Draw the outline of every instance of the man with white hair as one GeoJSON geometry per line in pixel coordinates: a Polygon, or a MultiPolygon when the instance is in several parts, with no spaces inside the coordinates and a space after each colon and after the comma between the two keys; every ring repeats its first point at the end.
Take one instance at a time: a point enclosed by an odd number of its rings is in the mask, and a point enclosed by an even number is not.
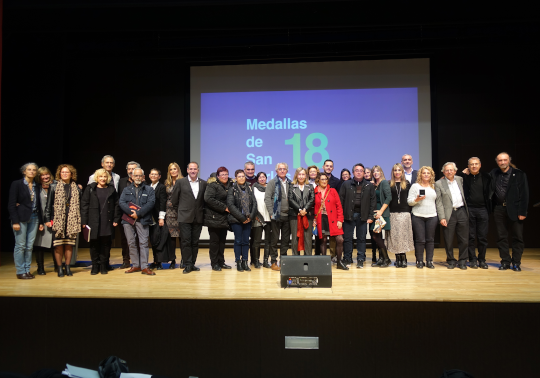
{"type": "Polygon", "coordinates": [[[149,246],[148,248],[149,230],[149,226],[153,223],[152,216],[152,212],[155,202],[155,193],[153,188],[145,183],[144,171],[140,168],[135,168],[131,176],[133,183],[126,187],[120,196],[119,205],[122,211],[134,221],[130,222],[122,219],[122,225],[128,242],[131,261],[133,266],[124,273],[131,273],[140,272],[147,275],[156,275],[148,266],[149,246]],[[139,245],[137,245],[137,237],[139,241],[139,245]]]}
{"type": "Polygon", "coordinates": [[[457,166],[452,162],[448,162],[443,165],[442,171],[445,177],[440,179],[435,184],[436,196],[436,205],[437,213],[440,223],[443,227],[448,266],[448,269],[454,269],[456,265],[456,259],[454,258],[453,245],[454,231],[457,235],[458,240],[459,256],[458,267],[463,270],[467,269],[466,263],[468,258],[469,215],[463,188],[463,179],[455,175],[457,171],[457,166]]]}
{"type": "Polygon", "coordinates": [[[289,210],[288,193],[291,182],[287,177],[288,167],[288,163],[278,163],[276,166],[276,177],[269,181],[265,193],[265,205],[271,217],[271,225],[272,229],[270,250],[271,264],[271,269],[279,272],[280,268],[277,263],[277,245],[281,235],[281,242],[280,257],[287,254],[290,239],[291,231],[289,220],[289,210]]]}

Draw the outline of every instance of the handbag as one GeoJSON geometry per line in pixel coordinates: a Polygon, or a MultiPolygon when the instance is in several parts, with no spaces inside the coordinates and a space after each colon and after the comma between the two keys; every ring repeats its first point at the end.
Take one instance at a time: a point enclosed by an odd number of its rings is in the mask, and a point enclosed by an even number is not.
{"type": "Polygon", "coordinates": [[[378,233],[380,233],[386,224],[387,222],[383,219],[385,218],[381,217],[375,220],[375,224],[373,230],[373,232],[378,233]]]}

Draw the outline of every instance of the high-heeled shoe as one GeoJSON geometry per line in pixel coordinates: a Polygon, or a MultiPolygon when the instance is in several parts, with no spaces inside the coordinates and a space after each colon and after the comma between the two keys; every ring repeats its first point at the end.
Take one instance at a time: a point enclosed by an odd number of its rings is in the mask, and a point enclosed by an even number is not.
{"type": "Polygon", "coordinates": [[[162,264],[161,262],[157,262],[156,264],[155,262],[156,268],[156,270],[162,270],[163,268],[162,264]]]}
{"type": "Polygon", "coordinates": [[[37,270],[37,274],[40,275],[46,275],[44,268],[44,252],[42,251],[40,247],[36,254],[36,260],[38,268],[37,270]]]}
{"type": "Polygon", "coordinates": [[[390,257],[389,259],[388,253],[386,248],[381,248],[380,251],[382,255],[382,260],[380,266],[378,262],[378,267],[385,268],[389,266],[390,266],[391,262],[390,257]]]}
{"type": "Polygon", "coordinates": [[[170,264],[169,269],[175,269],[176,267],[176,260],[172,260],[170,264]]]}
{"type": "Polygon", "coordinates": [[[64,277],[64,272],[63,265],[59,265],[57,271],[58,277],[64,277]]]}

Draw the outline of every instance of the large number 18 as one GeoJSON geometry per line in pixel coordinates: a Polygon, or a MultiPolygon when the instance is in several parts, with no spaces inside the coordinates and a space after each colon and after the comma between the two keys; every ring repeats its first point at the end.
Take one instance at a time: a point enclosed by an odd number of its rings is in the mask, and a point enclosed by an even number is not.
{"type": "MultiPolygon", "coordinates": [[[[329,153],[325,149],[328,145],[328,139],[324,134],[320,133],[313,133],[308,135],[305,142],[308,149],[304,156],[306,166],[319,165],[327,159],[329,158],[329,153]],[[313,159],[313,155],[318,152],[321,156],[320,161],[316,162],[313,159]],[[319,146],[314,146],[313,141],[317,139],[321,141],[319,146]]],[[[293,145],[293,165],[296,169],[301,166],[301,138],[300,133],[295,133],[291,139],[285,140],[285,145],[293,145]]]]}

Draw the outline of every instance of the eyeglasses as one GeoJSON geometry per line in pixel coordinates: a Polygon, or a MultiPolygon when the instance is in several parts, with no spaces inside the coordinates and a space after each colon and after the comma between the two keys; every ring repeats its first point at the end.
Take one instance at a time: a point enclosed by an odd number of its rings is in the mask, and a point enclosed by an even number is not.
{"type": "Polygon", "coordinates": [[[277,171],[287,171],[287,169],[285,168],[278,168],[277,171]]]}
{"type": "Polygon", "coordinates": [[[326,178],[322,179],[324,178],[320,178],[319,181],[328,181],[328,179],[326,178]]]}
{"type": "Polygon", "coordinates": [[[132,177],[142,177],[145,175],[134,175],[136,174],[132,175],[132,177]]]}
{"type": "Polygon", "coordinates": [[[227,177],[230,175],[227,173],[221,173],[220,172],[219,177],[227,177]]]}

